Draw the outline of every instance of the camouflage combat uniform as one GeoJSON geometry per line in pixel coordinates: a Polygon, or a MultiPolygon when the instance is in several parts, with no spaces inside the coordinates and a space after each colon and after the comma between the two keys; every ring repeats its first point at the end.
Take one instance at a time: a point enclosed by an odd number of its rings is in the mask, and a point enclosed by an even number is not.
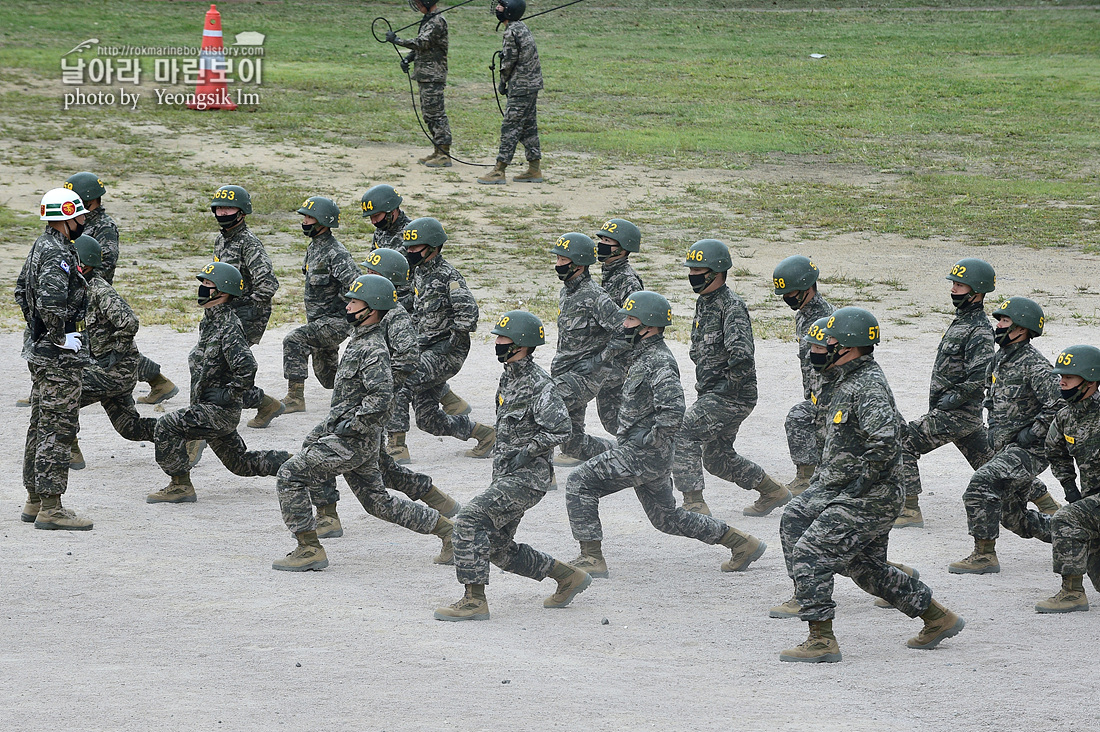
{"type": "Polygon", "coordinates": [[[691,337],[690,358],[696,365],[696,401],[685,415],[682,427],[675,438],[675,458],[672,471],[676,490],[683,492],[704,490],[703,466],[713,474],[749,490],[757,489],[766,475],[761,467],[736,453],[734,444],[739,426],[752,411],[757,401],[757,388],[751,320],[745,302],[724,284],[712,292],[698,296],[691,337]]]}
{"type": "Polygon", "coordinates": [[[543,85],[540,62],[534,38],[527,26],[522,21],[511,21],[503,33],[503,48],[500,65],[500,80],[507,90],[507,103],[501,128],[501,137],[497,161],[506,165],[512,162],[517,144],[524,145],[526,161],[538,161],[542,158],[537,123],[537,96],[543,85]]]}
{"type": "Polygon", "coordinates": [[[339,345],[348,337],[350,327],[345,317],[345,301],[342,296],[361,273],[352,257],[329,230],[312,239],[307,249],[302,269],[305,279],[304,298],[307,324],[291,331],[283,340],[283,359],[284,377],[289,381],[304,382],[308,375],[308,359],[312,356],[315,376],[327,390],[333,387],[339,356],[339,345]]]}
{"type": "Polygon", "coordinates": [[[87,343],[77,352],[59,348],[65,341],[65,333],[77,331],[77,323],[84,318],[87,298],[85,279],[78,273],[76,250],[66,236],[47,226],[43,234],[37,238],[17,279],[15,297],[26,319],[22,357],[27,361],[32,379],[30,424],[27,431],[23,467],[23,481],[29,495],[60,495],[66,492],[72,442],[78,432],[78,416],[82,390],[82,368],[88,361],[87,343]]]}
{"type": "MultiPolygon", "coordinates": [[[[630,364],[631,350],[625,350],[612,360],[610,369],[596,396],[597,409],[602,425],[611,435],[618,434],[618,415],[623,383],[630,364]]],[[[631,266],[627,257],[623,257],[620,261],[603,263],[601,285],[614,303],[621,307],[629,295],[644,289],[642,281],[631,266]]]]}
{"type": "Polygon", "coordinates": [[[822,378],[820,373],[813,368],[809,360],[810,344],[802,340],[815,321],[832,314],[834,309],[818,292],[795,314],[795,325],[799,346],[798,351],[804,391],[804,400],[796,404],[789,410],[784,424],[790,454],[794,464],[800,466],[815,466],[819,464],[823,445],[823,433],[817,429],[816,404],[820,397],[822,378]]]}
{"type": "Polygon", "coordinates": [[[608,374],[612,371],[614,358],[627,348],[623,334],[623,316],[619,314],[619,308],[585,271],[563,285],[559,294],[558,335],[557,349],[552,361],[551,374],[569,412],[572,425],[572,434],[561,446],[561,452],[584,461],[606,449],[606,442],[585,434],[585,417],[587,405],[596,395],[608,374]]]}
{"type": "Polygon", "coordinates": [[[976,539],[997,539],[1000,525],[1023,537],[1050,541],[1050,517],[1026,506],[1033,489],[1033,479],[1048,467],[1043,441],[1060,403],[1060,393],[1050,364],[1030,342],[1011,343],[999,349],[992,359],[986,379],[987,392],[984,404],[987,413],[989,435],[993,457],[976,470],[963,496],[970,534],[976,539]],[[1032,442],[1027,447],[1019,443],[1020,435],[1026,431],[1032,442]]]}
{"type": "Polygon", "coordinates": [[[801,606],[800,618],[805,621],[832,620],[836,606],[832,596],[834,574],[847,575],[866,592],[886,599],[909,617],[919,616],[931,606],[932,592],[926,585],[887,563],[888,535],[905,502],[897,474],[901,457],[900,434],[904,427],[886,378],[871,353],[825,371],[825,395],[818,403],[825,416],[825,442],[821,460],[808,488],[785,507],[779,528],[788,574],[794,579],[796,600],[801,606]]]}
{"type": "Polygon", "coordinates": [[[244,295],[232,299],[229,304],[236,312],[241,322],[247,342],[251,345],[259,344],[272,312],[272,300],[279,287],[279,283],[274,273],[272,263],[262,243],[249,229],[244,220],[229,229],[220,231],[214,243],[213,260],[233,265],[240,271],[244,282],[244,295]]]}
{"type": "Polygon", "coordinates": [[[447,75],[448,27],[446,19],[439,13],[425,14],[420,23],[416,38],[404,40],[399,38],[394,41],[396,45],[413,50],[415,54],[412,77],[418,84],[422,117],[435,146],[449,146],[453,140],[445,110],[444,93],[447,75]]]}
{"type": "Polygon", "coordinates": [[[689,537],[711,544],[719,543],[729,528],[725,523],[706,515],[686,511],[675,502],[670,476],[674,451],[673,439],[683,420],[685,404],[678,366],[662,335],[658,334],[641,340],[634,348],[633,360],[623,388],[617,444],[603,442],[606,450],[575,468],[568,477],[566,501],[572,535],[579,541],[602,541],[603,537],[599,513],[599,498],[633,487],[649,520],[655,528],[664,533],[689,537]]]}
{"type": "Polygon", "coordinates": [[[515,542],[514,537],[524,513],[542,499],[553,478],[553,470],[550,460],[553,447],[568,437],[570,430],[569,416],[561,397],[556,393],[550,376],[528,356],[518,361],[505,364],[496,395],[496,440],[493,457],[493,475],[490,487],[467,503],[456,517],[453,535],[456,575],[461,584],[488,584],[490,562],[507,571],[540,581],[546,578],[555,561],[552,557],[527,545],[515,542]],[[508,465],[523,449],[532,459],[526,465],[512,469],[508,465]]]}
{"type": "Polygon", "coordinates": [[[244,394],[252,388],[257,366],[239,318],[231,302],[206,308],[199,326],[199,341],[187,357],[191,377],[190,406],[164,415],[157,420],[155,431],[156,460],[166,474],[174,477],[187,474],[190,469],[185,443],[192,440],[205,440],[228,470],[239,476],[272,476],[290,455],[284,451],[248,451],[244,441],[237,432],[244,394]]]}
{"type": "Polygon", "coordinates": [[[1095,587],[1100,591],[1100,391],[1080,402],[1063,406],[1052,422],[1045,441],[1046,452],[1053,473],[1063,486],[1076,485],[1079,473],[1081,498],[1060,508],[1051,519],[1051,531],[1054,573],[1066,576],[1089,575],[1095,587]]]}
{"type": "Polygon", "coordinates": [[[92,237],[100,243],[102,263],[95,269],[108,284],[112,284],[120,252],[118,227],[114,221],[106,212],[102,205],[86,214],[84,234],[92,237]]]}

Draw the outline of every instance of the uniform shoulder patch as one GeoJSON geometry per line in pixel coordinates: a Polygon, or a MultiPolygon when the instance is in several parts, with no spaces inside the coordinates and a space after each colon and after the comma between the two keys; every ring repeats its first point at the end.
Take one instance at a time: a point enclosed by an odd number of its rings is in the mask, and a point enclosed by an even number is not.
{"type": "Polygon", "coordinates": [[[1067,434],[1064,434],[1064,438],[1067,443],[1071,444],[1075,444],[1075,439],[1074,437],[1067,434]]]}
{"type": "Polygon", "coordinates": [[[812,404],[817,405],[818,401],[816,394],[815,394],[811,392],[810,397],[812,404]]]}
{"type": "Polygon", "coordinates": [[[844,421],[845,416],[842,410],[838,410],[835,414],[833,418],[833,423],[838,424],[844,421]]]}
{"type": "Polygon", "coordinates": [[[67,262],[63,260],[59,262],[60,269],[61,268],[65,273],[70,273],[70,268],[67,262]]]}
{"type": "Polygon", "coordinates": [[[453,291],[460,288],[461,286],[459,282],[457,281],[451,281],[449,285],[449,291],[453,291]]]}

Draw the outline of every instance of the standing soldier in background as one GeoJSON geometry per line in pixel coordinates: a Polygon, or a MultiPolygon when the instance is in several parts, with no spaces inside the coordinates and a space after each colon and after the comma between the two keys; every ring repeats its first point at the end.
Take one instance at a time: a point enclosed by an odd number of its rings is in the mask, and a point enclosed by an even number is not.
{"type": "Polygon", "coordinates": [[[764,472],[760,466],[737,454],[734,443],[740,426],[757,404],[757,388],[751,320],[745,302],[727,286],[727,272],[733,264],[727,245],[717,239],[703,239],[689,249],[683,266],[688,268],[690,286],[698,295],[691,337],[690,358],[696,365],[696,400],[685,416],[682,429],[675,435],[676,445],[673,475],[676,489],[682,492],[685,510],[709,515],[710,511],[703,498],[704,482],[703,469],[745,489],[760,492],[759,499],[742,510],[745,516],[764,516],[791,499],[790,491],[764,472]]]}
{"type": "Polygon", "coordinates": [[[87,300],[86,283],[78,271],[78,260],[71,240],[79,237],[85,227],[86,213],[80,196],[62,187],[47,192],[41,200],[40,219],[47,222],[44,232],[35,241],[16,282],[15,297],[27,323],[22,352],[31,373],[30,418],[24,451],[23,480],[28,496],[20,518],[40,529],[91,530],[94,522],[77,516],[72,510],[62,507],[61,496],[66,492],[72,442],[78,430],[78,418],[82,389],[82,369],[89,359],[81,335],[87,300]]]}
{"type": "Polygon", "coordinates": [[[500,144],[496,163],[492,171],[477,181],[483,184],[506,184],[505,168],[512,162],[517,144],[523,144],[528,167],[525,172],[512,178],[517,182],[542,183],[543,179],[540,166],[542,156],[537,125],[537,96],[543,85],[540,62],[534,38],[527,26],[520,20],[526,8],[525,0],[500,0],[494,8],[499,23],[505,26],[500,66],[499,93],[507,97],[507,104],[502,122],[500,144]]]}
{"type": "Polygon", "coordinates": [[[796,479],[787,486],[792,495],[798,495],[806,488],[819,462],[823,445],[823,433],[817,429],[816,411],[821,389],[822,377],[810,362],[810,343],[805,336],[816,321],[831,314],[835,310],[818,292],[819,269],[808,257],[797,255],[783,259],[773,270],[773,289],[795,313],[795,327],[799,345],[798,350],[805,399],[790,409],[784,422],[790,455],[796,467],[796,479]]]}
{"type": "MultiPolygon", "coordinates": [[[[604,223],[597,235],[597,258],[601,265],[602,273],[601,286],[615,305],[621,307],[630,294],[644,289],[643,283],[628,261],[629,253],[640,251],[640,230],[632,223],[622,218],[613,218],[604,223]]],[[[610,371],[596,396],[597,411],[604,428],[612,435],[617,434],[618,416],[622,388],[630,361],[630,350],[625,350],[613,359],[610,371]]]]}
{"type": "Polygon", "coordinates": [[[433,152],[418,161],[429,167],[451,167],[450,151],[452,138],[445,107],[444,95],[447,75],[448,25],[442,14],[437,12],[435,0],[409,0],[409,5],[413,10],[424,14],[416,37],[412,39],[401,39],[392,31],[387,32],[385,41],[411,50],[401,61],[402,70],[408,73],[409,64],[414,64],[412,79],[418,82],[421,112],[434,146],[433,152]]]}
{"type": "Polygon", "coordinates": [[[330,198],[314,196],[305,200],[297,212],[303,216],[302,231],[310,240],[305,256],[302,271],[305,277],[304,301],[307,323],[291,331],[283,340],[283,359],[284,377],[288,382],[288,393],[282,401],[288,414],[305,411],[304,387],[308,372],[308,362],[312,355],[314,373],[324,388],[333,389],[339,358],[339,346],[349,336],[349,326],[345,318],[343,293],[347,291],[360,273],[355,261],[330,230],[339,226],[339,208],[330,198]]]}

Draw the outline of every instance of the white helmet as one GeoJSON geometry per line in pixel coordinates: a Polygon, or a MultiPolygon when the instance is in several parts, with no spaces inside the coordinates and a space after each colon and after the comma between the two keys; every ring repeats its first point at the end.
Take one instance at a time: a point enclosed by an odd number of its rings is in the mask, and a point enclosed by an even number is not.
{"type": "Polygon", "coordinates": [[[72,219],[87,212],[80,197],[74,191],[63,188],[55,188],[46,192],[41,201],[40,219],[44,221],[64,221],[72,219]]]}

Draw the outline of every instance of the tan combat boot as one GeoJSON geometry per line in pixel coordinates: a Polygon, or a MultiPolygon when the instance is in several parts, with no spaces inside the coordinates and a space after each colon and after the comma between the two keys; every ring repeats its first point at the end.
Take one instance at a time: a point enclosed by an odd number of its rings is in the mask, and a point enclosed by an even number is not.
{"type": "Polygon", "coordinates": [[[544,600],[544,608],[563,608],[570,604],[574,597],[582,592],[592,584],[592,577],[586,572],[570,565],[556,560],[548,576],[557,581],[557,588],[554,594],[544,600]]]}
{"type": "Polygon", "coordinates": [[[41,508],[42,500],[38,494],[28,492],[28,496],[21,513],[20,517],[21,521],[29,523],[34,522],[41,508]]]}
{"type": "Polygon", "coordinates": [[[924,626],[918,635],[908,640],[906,644],[909,648],[928,650],[933,648],[945,639],[958,635],[965,626],[965,621],[956,614],[933,600],[928,609],[920,616],[925,622],[924,626]]]}
{"type": "Polygon", "coordinates": [[[542,183],[544,180],[541,171],[540,164],[541,160],[530,160],[526,171],[519,175],[513,176],[513,181],[517,182],[536,183],[542,183]]]}
{"type": "Polygon", "coordinates": [[[496,434],[495,429],[486,425],[476,422],[470,437],[478,440],[478,444],[465,452],[465,456],[478,459],[491,457],[492,449],[496,439],[496,434]]]}
{"type": "MultiPolygon", "coordinates": [[[[890,561],[887,561],[887,564],[897,569],[914,579],[919,579],[920,574],[918,570],[907,565],[890,561]]],[[[885,599],[880,597],[875,600],[874,605],[880,608],[893,609],[894,605],[885,599]]]]}
{"type": "Polygon", "coordinates": [[[187,442],[186,447],[189,468],[195,467],[200,461],[204,450],[207,445],[206,440],[193,440],[187,442]]]}
{"type": "Polygon", "coordinates": [[[178,476],[172,476],[169,485],[159,491],[147,495],[146,502],[151,504],[156,503],[193,503],[197,501],[197,496],[188,472],[178,476]]]}
{"type": "Polygon", "coordinates": [[[151,404],[157,404],[170,398],[178,394],[179,390],[175,384],[161,374],[157,374],[153,379],[148,382],[150,386],[150,391],[147,395],[140,397],[136,400],[138,403],[151,404]]]}
{"type": "Polygon", "coordinates": [[[388,437],[386,450],[388,455],[399,465],[405,465],[411,463],[411,456],[405,441],[406,437],[406,432],[389,433],[388,437]]]}
{"type": "Polygon", "coordinates": [[[498,185],[506,184],[507,180],[505,172],[506,168],[506,164],[498,161],[491,172],[476,180],[479,184],[498,185]]]}
{"type": "Polygon", "coordinates": [[[305,411],[304,386],[304,382],[298,381],[288,381],[288,390],[287,394],[282,401],[286,414],[301,412],[305,411]]]}
{"type": "Polygon", "coordinates": [[[465,592],[463,598],[449,606],[437,608],[434,614],[435,619],[445,621],[490,620],[489,607],[485,595],[485,586],[478,584],[465,585],[465,592]]]}
{"type": "Polygon", "coordinates": [[[1049,492],[1046,492],[1031,501],[1040,512],[1049,515],[1054,515],[1061,506],[1053,497],[1049,492]]]}
{"type": "Polygon", "coordinates": [[[975,538],[975,547],[972,553],[965,559],[949,564],[949,573],[960,574],[976,574],[999,573],[1000,569],[999,562],[995,550],[996,539],[984,540],[975,538]]]}
{"type": "Polygon", "coordinates": [[[580,541],[580,555],[569,563],[570,566],[583,571],[594,578],[609,578],[609,572],[602,551],[602,541],[580,541]]]}
{"type": "Polygon", "coordinates": [[[586,461],[583,459],[571,456],[563,452],[559,450],[553,460],[553,465],[560,467],[573,467],[586,461]]]}
{"type": "Polygon", "coordinates": [[[472,410],[468,403],[463,399],[454,393],[453,390],[449,390],[440,398],[440,403],[445,413],[452,416],[461,416],[468,415],[472,410]]]}
{"type": "Polygon", "coordinates": [[[430,533],[437,536],[441,539],[442,543],[441,551],[433,560],[433,564],[448,565],[454,565],[454,553],[452,541],[453,527],[453,523],[447,518],[442,515],[438,517],[436,524],[430,533]]]}
{"type": "Polygon", "coordinates": [[[718,543],[731,549],[731,558],[721,565],[721,570],[725,572],[744,571],[753,562],[760,558],[767,548],[765,543],[757,538],[739,531],[730,526],[718,543]]]}
{"type": "Polygon", "coordinates": [[[747,516],[760,517],[768,515],[773,510],[789,502],[792,497],[791,492],[784,486],[776,481],[770,476],[766,474],[755,490],[762,494],[755,502],[743,509],[743,514],[747,516]]]}
{"type": "Polygon", "coordinates": [[[16,404],[18,408],[30,408],[30,398],[30,397],[17,399],[16,404]]]}
{"type": "Polygon", "coordinates": [[[60,495],[42,495],[40,508],[34,522],[34,528],[46,530],[59,530],[82,531],[90,530],[94,527],[92,520],[78,517],[72,510],[62,507],[60,495]]]}
{"type": "Polygon", "coordinates": [[[710,516],[711,512],[703,497],[703,490],[687,491],[683,493],[683,503],[682,508],[687,511],[704,515],[710,516]]]}
{"type": "Polygon", "coordinates": [[[319,541],[317,531],[305,531],[295,535],[299,545],[284,558],[274,561],[271,567],[276,570],[301,572],[320,570],[328,566],[327,556],[319,541]]]}
{"type": "Polygon", "coordinates": [[[452,167],[452,163],[450,155],[450,145],[441,145],[436,148],[435,154],[423,163],[427,167],[435,168],[444,167],[452,167]]]}
{"type": "Polygon", "coordinates": [[[913,495],[911,496],[906,496],[904,506],[901,513],[894,523],[893,528],[924,528],[924,523],[923,516],[919,504],[919,495],[913,495]]]}
{"type": "Polygon", "coordinates": [[[794,595],[790,599],[780,605],[772,607],[769,611],[769,617],[774,618],[795,618],[800,615],[801,607],[794,595]]]}
{"type": "Polygon", "coordinates": [[[74,437],[71,447],[70,464],[69,466],[70,470],[81,470],[86,467],[86,463],[78,442],[78,439],[74,437]]]}
{"type": "Polygon", "coordinates": [[[342,525],[336,509],[336,504],[330,504],[317,507],[316,526],[316,532],[318,539],[325,538],[338,538],[343,536],[342,525]]]}
{"type": "Polygon", "coordinates": [[[832,663],[841,661],[841,651],[833,633],[831,620],[825,621],[809,621],[809,635],[806,641],[793,648],[782,651],[780,655],[780,661],[814,663],[832,663]]]}
{"type": "Polygon", "coordinates": [[[805,489],[809,487],[809,483],[816,469],[815,465],[796,465],[796,479],[786,486],[792,495],[796,496],[802,493],[805,489]]]}
{"type": "Polygon", "coordinates": [[[439,152],[438,146],[433,146],[432,151],[426,155],[417,159],[419,163],[424,164],[438,156],[439,152]]]}
{"type": "Polygon", "coordinates": [[[1039,613],[1063,613],[1083,611],[1089,611],[1089,604],[1083,586],[1083,575],[1064,575],[1062,582],[1062,587],[1057,594],[1036,604],[1034,609],[1039,613]]]}
{"type": "Polygon", "coordinates": [[[282,402],[276,400],[269,395],[265,394],[259,406],[256,416],[247,422],[247,426],[251,428],[266,428],[277,417],[284,413],[286,409],[282,402]]]}
{"type": "Polygon", "coordinates": [[[428,493],[424,495],[421,499],[424,503],[438,511],[442,515],[448,518],[453,518],[460,510],[461,506],[456,500],[440,490],[436,486],[432,485],[428,493]]]}

